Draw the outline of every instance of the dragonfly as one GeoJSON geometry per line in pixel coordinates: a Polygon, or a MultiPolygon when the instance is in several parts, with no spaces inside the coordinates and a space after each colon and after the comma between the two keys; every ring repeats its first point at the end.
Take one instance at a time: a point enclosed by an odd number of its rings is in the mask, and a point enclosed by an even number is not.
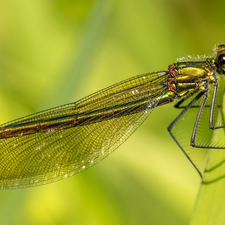
{"type": "Polygon", "coordinates": [[[209,110],[209,124],[208,128],[213,130],[223,128],[224,126],[216,126],[214,119],[218,106],[216,102],[217,93],[220,88],[218,80],[221,75],[225,75],[225,44],[216,46],[211,57],[203,56],[193,60],[179,60],[164,70],[137,75],[108,87],[75,102],[50,109],[20,118],[0,125],[0,189],[11,189],[31,187],[46,184],[70,177],[91,167],[106,157],[126,141],[147,118],[154,108],[173,102],[177,100],[175,107],[183,109],[168,127],[169,133],[201,177],[201,173],[187,154],[172,131],[175,125],[186,112],[195,107],[196,102],[200,102],[190,141],[190,145],[197,148],[207,148],[224,149],[225,147],[212,143],[199,145],[196,143],[199,125],[203,111],[207,106],[209,110]],[[207,105],[210,87],[212,87],[211,103],[207,105]]]}

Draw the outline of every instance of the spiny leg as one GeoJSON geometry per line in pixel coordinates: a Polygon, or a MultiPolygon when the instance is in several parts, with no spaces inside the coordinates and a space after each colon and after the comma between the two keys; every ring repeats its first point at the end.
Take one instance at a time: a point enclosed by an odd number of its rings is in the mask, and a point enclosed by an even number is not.
{"type": "MultiPolygon", "coordinates": [[[[198,130],[199,123],[204,109],[206,107],[206,103],[208,98],[208,95],[209,93],[208,88],[204,93],[199,109],[195,122],[191,138],[191,146],[192,146],[196,148],[213,149],[225,149],[225,147],[221,145],[213,145],[213,143],[207,144],[208,145],[199,144],[195,144],[198,130]]],[[[214,127],[213,125],[213,121],[214,107],[218,107],[215,104],[216,96],[218,89],[218,84],[216,78],[215,81],[212,97],[210,112],[209,121],[209,128],[211,128],[213,130],[217,129],[224,128],[225,126],[220,126],[214,127]]]]}
{"type": "MultiPolygon", "coordinates": [[[[200,91],[197,89],[193,90],[195,91],[190,92],[177,102],[174,106],[174,107],[179,109],[183,109],[187,107],[187,105],[183,106],[180,106],[181,104],[186,102],[186,100],[187,100],[192,97],[192,96],[198,92],[200,91]]],[[[199,105],[195,105],[191,106],[191,108],[198,108],[201,106],[199,105]]],[[[214,102],[214,107],[221,107],[221,105],[215,105],[215,100],[214,102]]],[[[208,108],[210,107],[211,109],[212,105],[212,104],[210,105],[206,105],[204,106],[208,108]]]]}
{"type": "MultiPolygon", "coordinates": [[[[184,106],[179,106],[183,103],[187,101],[186,100],[190,98],[195,94],[200,91],[197,89],[194,90],[190,92],[178,101],[174,106],[176,108],[183,109],[181,108],[186,108],[187,106],[188,105],[184,106]]],[[[192,107],[194,107],[193,105],[192,107]]]]}
{"type": "MultiPolygon", "coordinates": [[[[202,175],[201,173],[193,162],[184,150],[175,137],[172,132],[172,129],[177,122],[191,107],[203,96],[204,92],[201,92],[197,94],[198,95],[194,97],[194,98],[182,111],[173,121],[168,127],[167,129],[173,139],[182,151],[199,174],[202,179],[202,175]]],[[[190,96],[188,97],[190,97],[194,94],[190,94],[190,96]]]]}
{"type": "Polygon", "coordinates": [[[199,146],[195,145],[195,141],[197,130],[201,116],[207,100],[208,96],[208,90],[205,92],[204,93],[201,104],[199,108],[199,109],[196,119],[193,130],[191,140],[191,146],[195,147],[199,147],[204,148],[204,146],[199,146]]]}
{"type": "Polygon", "coordinates": [[[216,107],[215,103],[218,90],[218,84],[216,76],[214,76],[215,82],[214,80],[214,85],[212,97],[211,106],[210,112],[209,123],[209,128],[212,129],[217,129],[224,128],[225,126],[225,125],[221,126],[214,126],[213,116],[214,114],[214,108],[216,107]]]}

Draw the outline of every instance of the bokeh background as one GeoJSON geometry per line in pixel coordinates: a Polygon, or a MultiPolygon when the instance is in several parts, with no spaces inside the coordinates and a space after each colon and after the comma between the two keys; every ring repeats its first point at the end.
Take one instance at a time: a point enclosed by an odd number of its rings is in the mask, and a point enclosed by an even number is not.
{"type": "MultiPolygon", "coordinates": [[[[191,0],[160,0],[156,1],[146,0],[103,0],[31,0],[0,0],[0,122],[3,123],[39,111],[74,101],[119,81],[141,73],[165,69],[178,58],[190,54],[211,54],[214,44],[224,42],[225,37],[224,20],[224,12],[225,2],[220,0],[211,1],[191,0]]],[[[200,183],[199,176],[170,137],[166,128],[179,112],[173,108],[173,103],[159,108],[155,109],[146,122],[115,152],[94,167],[69,179],[48,185],[33,188],[4,191],[0,191],[0,224],[7,225],[31,224],[36,225],[71,225],[75,224],[84,225],[102,225],[109,224],[134,225],[138,224],[177,225],[188,224],[198,191],[200,183]]]]}

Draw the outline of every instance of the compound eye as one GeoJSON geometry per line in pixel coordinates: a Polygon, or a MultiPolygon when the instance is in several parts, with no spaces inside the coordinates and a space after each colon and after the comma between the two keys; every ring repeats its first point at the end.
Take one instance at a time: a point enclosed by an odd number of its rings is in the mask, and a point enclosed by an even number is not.
{"type": "Polygon", "coordinates": [[[218,64],[222,67],[225,67],[225,54],[220,54],[217,59],[218,64]]]}

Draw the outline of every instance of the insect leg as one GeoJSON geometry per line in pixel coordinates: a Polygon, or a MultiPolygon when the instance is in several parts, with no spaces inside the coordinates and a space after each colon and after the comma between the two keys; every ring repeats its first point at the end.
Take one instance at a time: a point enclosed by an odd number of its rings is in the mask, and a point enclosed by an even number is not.
{"type": "MultiPolygon", "coordinates": [[[[187,107],[187,105],[181,106],[180,106],[181,104],[186,102],[186,100],[190,98],[200,90],[198,89],[193,90],[195,91],[190,92],[184,97],[177,102],[174,106],[174,107],[179,109],[183,109],[187,107]]],[[[199,105],[195,105],[190,108],[198,108],[201,106],[199,105]]],[[[217,104],[216,106],[214,101],[214,108],[215,107],[220,107],[220,105],[218,106],[217,104]]],[[[208,108],[212,106],[210,105],[206,105],[204,106],[208,108]]]]}
{"type": "Polygon", "coordinates": [[[225,126],[214,126],[213,116],[214,114],[214,108],[217,107],[215,104],[217,92],[218,90],[218,84],[216,76],[213,77],[215,78],[213,91],[212,98],[210,111],[209,124],[209,128],[211,129],[215,129],[224,128],[225,126]]]}
{"type": "Polygon", "coordinates": [[[208,96],[208,90],[205,92],[204,93],[201,104],[199,108],[199,109],[196,119],[194,126],[192,135],[191,140],[191,146],[195,147],[199,147],[204,148],[204,146],[199,146],[195,145],[195,140],[198,126],[201,116],[202,113],[206,103],[208,96]]]}
{"type": "MultiPolygon", "coordinates": [[[[168,127],[167,129],[173,139],[182,151],[186,157],[187,157],[190,162],[194,167],[199,174],[201,178],[202,176],[202,174],[201,173],[193,162],[184,150],[177,140],[173,134],[171,130],[172,130],[172,129],[176,123],[190,108],[203,96],[204,92],[199,92],[201,93],[198,93],[195,97],[182,111],[173,121],[168,127]]],[[[193,96],[191,95],[191,93],[189,97],[193,96]]]]}

